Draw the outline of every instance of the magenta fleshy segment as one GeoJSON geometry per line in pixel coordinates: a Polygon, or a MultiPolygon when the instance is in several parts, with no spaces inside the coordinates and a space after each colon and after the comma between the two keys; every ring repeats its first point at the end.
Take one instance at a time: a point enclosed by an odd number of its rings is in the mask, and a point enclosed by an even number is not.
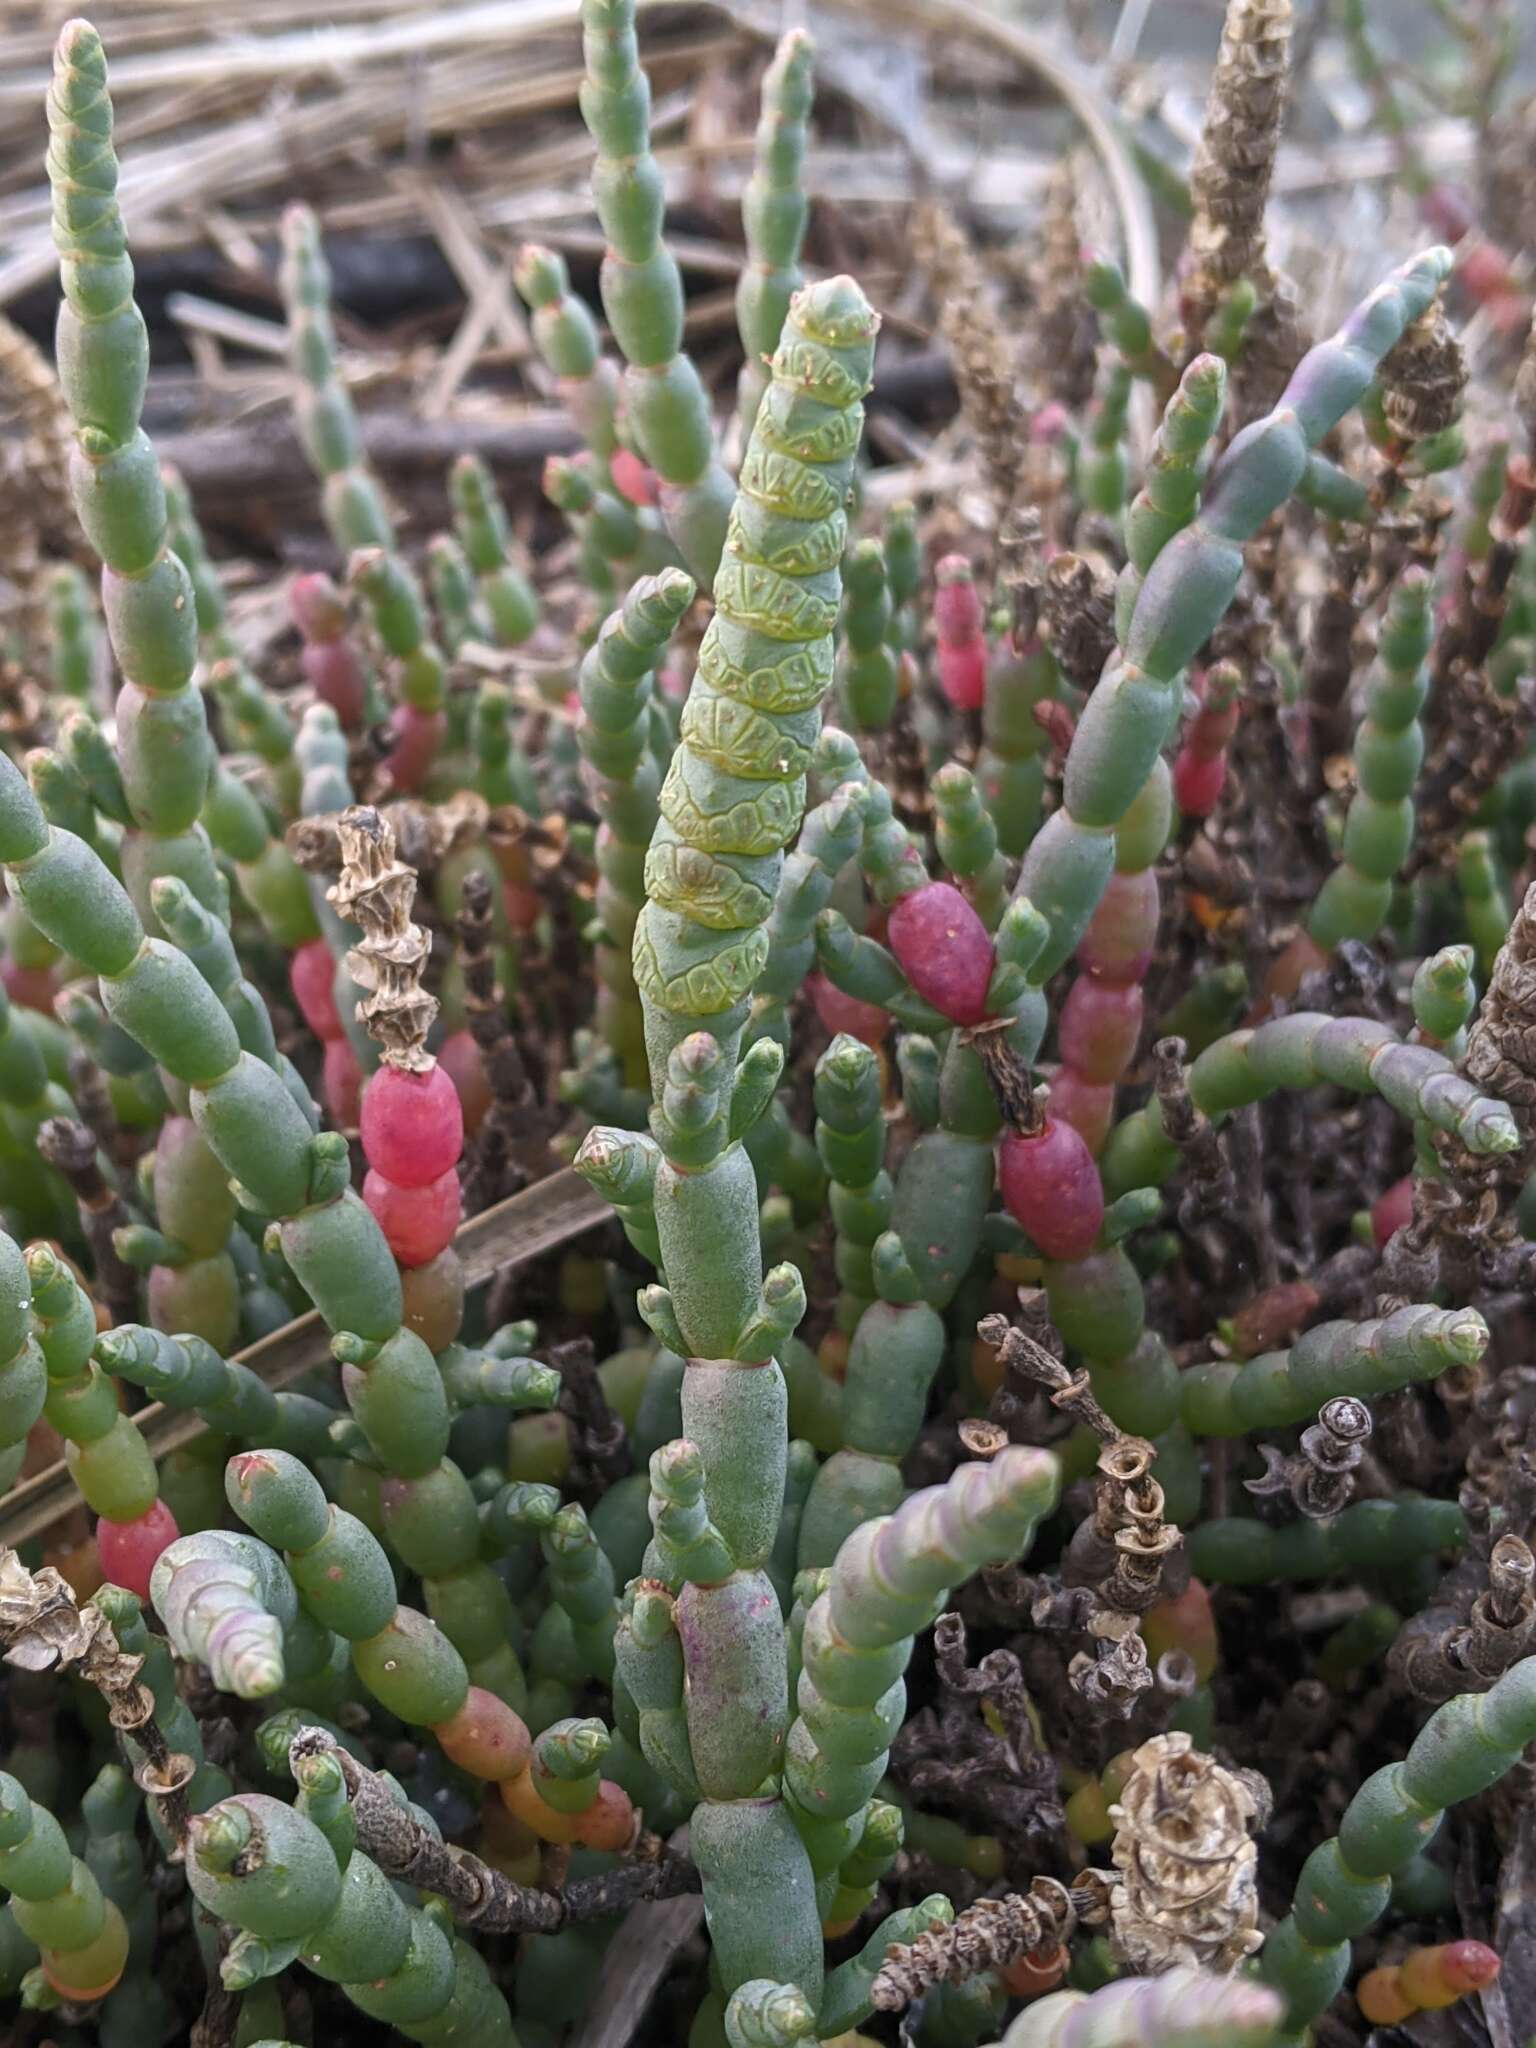
{"type": "Polygon", "coordinates": [[[395,789],[410,793],[419,788],[438,752],[446,729],[446,715],[440,710],[427,711],[410,704],[400,704],[391,713],[389,722],[394,739],[384,763],[395,789]]]}
{"type": "Polygon", "coordinates": [[[1003,1138],[999,1153],[999,1188],[1006,1207],[1045,1258],[1061,1261],[1081,1260],[1093,1249],[1104,1219],[1104,1197],[1098,1169],[1081,1133],[1064,1120],[1048,1116],[1040,1132],[1031,1136],[1012,1131],[1003,1138]]]}
{"type": "Polygon", "coordinates": [[[1104,980],[1128,983],[1142,980],[1150,963],[1156,939],[1160,909],[1158,887],[1154,872],[1149,868],[1135,873],[1114,873],[1075,954],[1079,967],[1104,980]]]}
{"type": "Polygon", "coordinates": [[[174,1515],[162,1500],[156,1500],[151,1507],[131,1522],[120,1523],[103,1518],[96,1524],[97,1557],[106,1580],[132,1592],[145,1603],[149,1603],[151,1571],[161,1554],[180,1534],[174,1515]]]}
{"type": "Polygon", "coordinates": [[[344,632],[347,620],[346,602],[334,582],[323,573],[312,572],[296,575],[289,587],[289,609],[291,618],[307,642],[328,643],[338,640],[344,632]]]}
{"type": "Polygon", "coordinates": [[[301,667],[317,698],[331,707],[344,728],[353,730],[362,722],[366,698],[365,678],[355,652],[345,640],[306,645],[301,651],[301,667]]]}
{"type": "Polygon", "coordinates": [[[364,1091],[361,1110],[361,1139],[368,1162],[377,1173],[403,1189],[427,1186],[455,1166],[463,1145],[463,1117],[458,1095],[450,1077],[435,1063],[423,1073],[385,1065],[376,1070],[364,1091]]]}
{"type": "Polygon", "coordinates": [[[609,462],[609,473],[615,488],[624,499],[638,507],[655,507],[660,501],[659,481],[654,471],[630,450],[622,447],[615,451],[609,462]]]}
{"type": "Polygon", "coordinates": [[[327,1117],[335,1129],[348,1130],[355,1128],[359,1121],[361,1109],[362,1073],[351,1044],[343,1035],[325,1042],[322,1069],[322,1087],[327,1117]]]}
{"type": "Polygon", "coordinates": [[[1112,981],[1084,973],[1075,980],[1063,1007],[1058,1030],[1058,1044],[1061,1060],[1089,1083],[1115,1082],[1127,1071],[1135,1056],[1142,1026],[1143,996],[1140,982],[1112,981]]]}
{"type": "Polygon", "coordinates": [[[947,882],[933,882],[900,898],[890,912],[886,940],[910,983],[920,996],[954,1024],[974,1026],[987,1016],[987,992],[994,966],[993,944],[978,914],[959,891],[947,882]]]}
{"type": "Polygon", "coordinates": [[[985,689],[986,654],[981,603],[968,562],[960,555],[947,555],[937,564],[933,612],[938,680],[945,697],[956,710],[971,711],[981,708],[985,689]]]}
{"type": "Polygon", "coordinates": [[[463,1212],[457,1169],[453,1167],[425,1186],[402,1187],[372,1168],[363,1179],[362,1198],[379,1225],[394,1257],[403,1266],[412,1267],[427,1264],[451,1242],[463,1212]]]}
{"type": "Polygon", "coordinates": [[[1393,1184],[1376,1199],[1370,1210],[1370,1220],[1373,1239],[1377,1248],[1383,1248],[1397,1232],[1411,1221],[1413,1212],[1413,1178],[1410,1174],[1393,1184]]]}
{"type": "Polygon", "coordinates": [[[1205,818],[1214,810],[1220,797],[1226,775],[1227,757],[1224,750],[1208,756],[1197,755],[1186,745],[1176,758],[1172,774],[1172,785],[1174,800],[1183,816],[1194,818],[1205,818]]]}
{"type": "Polygon", "coordinates": [[[342,1036],[342,1027],[334,1000],[335,961],[326,942],[317,937],[297,947],[288,960],[290,987],[306,1024],[320,1041],[328,1042],[342,1036]]]}
{"type": "Polygon", "coordinates": [[[888,1012],[879,1006],[861,1001],[844,993],[818,971],[807,979],[806,988],[819,1021],[831,1036],[847,1034],[872,1047],[880,1046],[888,1034],[893,1020],[888,1012]]]}
{"type": "Polygon", "coordinates": [[[1107,1139],[1113,1120],[1116,1091],[1116,1082],[1093,1083],[1085,1079],[1071,1067],[1062,1066],[1049,1082],[1049,1106],[1052,1117],[1070,1124],[1082,1137],[1093,1155],[1097,1157],[1107,1139]]]}

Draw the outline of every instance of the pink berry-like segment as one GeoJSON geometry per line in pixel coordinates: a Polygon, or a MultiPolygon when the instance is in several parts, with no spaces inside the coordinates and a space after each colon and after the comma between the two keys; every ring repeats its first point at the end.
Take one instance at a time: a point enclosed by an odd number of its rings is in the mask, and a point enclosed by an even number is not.
{"type": "Polygon", "coordinates": [[[463,1211],[457,1170],[452,1167],[425,1186],[402,1187],[372,1168],[363,1179],[362,1198],[379,1225],[397,1262],[411,1268],[429,1263],[452,1241],[463,1211]]]}
{"type": "Polygon", "coordinates": [[[418,1188],[433,1183],[457,1164],[463,1144],[463,1118],[458,1093],[450,1076],[436,1063],[422,1073],[382,1064],[370,1078],[362,1098],[360,1128],[363,1150],[372,1169],[401,1188],[418,1188]]]}
{"type": "Polygon", "coordinates": [[[1124,1075],[1134,1058],[1142,1027],[1143,997],[1141,984],[1109,981],[1082,974],[1074,982],[1063,1007],[1057,1034],[1061,1059],[1089,1083],[1112,1083],[1124,1075]]]}
{"type": "Polygon", "coordinates": [[[335,961],[325,940],[317,937],[295,948],[289,962],[290,986],[305,1022],[319,1040],[327,1042],[342,1036],[342,1027],[334,1001],[335,961]]]}
{"type": "Polygon", "coordinates": [[[1209,756],[1197,755],[1186,746],[1176,758],[1172,774],[1173,798],[1183,816],[1202,819],[1213,811],[1220,798],[1226,775],[1227,759],[1225,750],[1209,756]]]}
{"type": "Polygon", "coordinates": [[[885,1009],[845,994],[818,971],[807,979],[806,988],[819,1021],[831,1036],[846,1034],[878,1049],[888,1035],[893,1019],[885,1009]]]}
{"type": "Polygon", "coordinates": [[[1060,1262],[1084,1258],[1094,1247],[1104,1219],[1104,1197],[1098,1169],[1083,1137],[1070,1123],[1049,1116],[1038,1134],[1007,1133],[999,1151],[999,1187],[1005,1206],[1044,1257],[1060,1262]]]}
{"type": "Polygon", "coordinates": [[[1052,1117],[1070,1124],[1083,1139],[1092,1154],[1097,1157],[1107,1139],[1114,1115],[1116,1084],[1112,1081],[1100,1083],[1089,1081],[1073,1068],[1063,1065],[1049,1082],[1049,1106],[1052,1117]]]}
{"type": "Polygon", "coordinates": [[[976,911],[959,891],[947,882],[932,882],[900,898],[890,912],[886,936],[891,950],[917,994],[953,1023],[966,1027],[982,1022],[987,1015],[987,993],[995,962],[992,941],[976,911]]]}
{"type": "Polygon", "coordinates": [[[660,494],[657,474],[628,448],[618,448],[609,461],[609,473],[616,490],[631,504],[642,507],[653,507],[658,504],[660,494]]]}
{"type": "Polygon", "coordinates": [[[123,1523],[100,1519],[96,1527],[97,1556],[106,1580],[132,1592],[147,1604],[152,1570],[162,1552],[181,1535],[174,1516],[164,1502],[157,1499],[151,1507],[132,1521],[123,1523]]]}
{"type": "Polygon", "coordinates": [[[291,618],[307,642],[328,643],[338,640],[345,628],[347,617],[346,600],[330,577],[320,572],[306,572],[295,577],[289,587],[289,609],[291,618]]]}
{"type": "Polygon", "coordinates": [[[1373,1239],[1377,1249],[1384,1248],[1396,1232],[1411,1222],[1413,1211],[1413,1176],[1405,1176],[1379,1196],[1369,1212],[1373,1239]]]}
{"type": "Polygon", "coordinates": [[[1160,908],[1158,882],[1151,868],[1131,873],[1114,873],[1075,954],[1079,967],[1103,980],[1124,983],[1141,982],[1151,961],[1156,940],[1160,908]]]}
{"type": "Polygon", "coordinates": [[[449,1075],[459,1099],[465,1135],[474,1137],[494,1098],[481,1050],[469,1030],[463,1029],[447,1036],[437,1050],[439,1067],[449,1075]]]}
{"type": "Polygon", "coordinates": [[[986,663],[984,646],[979,641],[952,648],[941,643],[937,650],[937,673],[941,690],[953,708],[960,711],[979,711],[984,700],[986,663]]]}
{"type": "Polygon", "coordinates": [[[442,711],[426,711],[410,704],[400,704],[392,712],[389,722],[394,738],[385,762],[393,787],[409,793],[418,789],[436,757],[446,730],[446,717],[442,711]]]}
{"type": "Polygon", "coordinates": [[[366,699],[365,679],[354,650],[343,640],[308,644],[301,650],[300,665],[318,699],[332,708],[344,729],[353,730],[362,722],[366,699]]]}
{"type": "Polygon", "coordinates": [[[351,1043],[343,1036],[338,1036],[324,1043],[322,1074],[322,1091],[327,1115],[332,1126],[339,1130],[354,1130],[359,1123],[363,1076],[351,1043]]]}
{"type": "Polygon", "coordinates": [[[980,708],[984,697],[986,660],[982,607],[969,564],[962,555],[950,554],[937,563],[933,614],[936,642],[936,666],[941,689],[953,708],[969,712],[980,708]]]}

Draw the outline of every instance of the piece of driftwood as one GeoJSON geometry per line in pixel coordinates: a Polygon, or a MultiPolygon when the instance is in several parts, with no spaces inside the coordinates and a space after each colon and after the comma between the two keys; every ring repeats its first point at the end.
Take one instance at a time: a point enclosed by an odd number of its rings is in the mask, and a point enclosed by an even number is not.
{"type": "MultiPolygon", "coordinates": [[[[573,1173],[563,1169],[465,1222],[455,1239],[468,1289],[480,1286],[499,1273],[528,1262],[607,1221],[611,1206],[573,1173]]],[[[11,1489],[0,1517],[0,1542],[16,1548],[43,1535],[80,1508],[79,1494],[65,1464],[61,1461],[11,1489]]],[[[318,1313],[311,1311],[234,1356],[277,1392],[330,1359],[329,1335],[318,1313]]],[[[169,1409],[157,1402],[139,1411],[135,1421],[157,1461],[200,1434],[205,1426],[195,1414],[169,1409]]]]}

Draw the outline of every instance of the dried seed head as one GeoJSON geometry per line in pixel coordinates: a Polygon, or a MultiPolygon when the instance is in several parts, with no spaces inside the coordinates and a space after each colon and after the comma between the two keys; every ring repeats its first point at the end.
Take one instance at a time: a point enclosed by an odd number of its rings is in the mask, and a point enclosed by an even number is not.
{"type": "Polygon", "coordinates": [[[1459,415],[1468,373],[1464,356],[1438,298],[1410,325],[1379,365],[1385,418],[1397,437],[1410,445],[1447,429],[1459,415]]]}
{"type": "Polygon", "coordinates": [[[1184,295],[1192,314],[1191,326],[1202,330],[1224,288],[1245,277],[1264,298],[1271,280],[1265,253],[1264,214],[1287,101],[1292,11],[1291,0],[1228,0],[1223,32],[1191,176],[1194,211],[1189,233],[1190,269],[1184,295]]]}
{"type": "Polygon", "coordinates": [[[435,1064],[424,1043],[439,1005],[420,983],[430,948],[428,934],[410,920],[418,880],[415,871],[396,858],[394,830],[373,806],[351,806],[337,821],[343,864],[339,880],[325,893],[339,912],[362,927],[363,939],[347,956],[348,969],[359,986],[370,992],[357,1006],[358,1018],[383,1049],[384,1063],[423,1073],[435,1064]]]}
{"type": "Polygon", "coordinates": [[[1179,1965],[1231,1970],[1262,1944],[1257,1926],[1256,1851],[1250,1833],[1267,1818],[1268,1788],[1251,1772],[1234,1772],[1195,1750],[1187,1733],[1155,1736],[1136,1751],[1118,1803],[1109,1810],[1116,1829],[1111,1857],[1122,1878],[1114,1896],[1111,1940],[1116,1959],[1127,1969],[1154,1975],[1179,1965]]]}
{"type": "Polygon", "coordinates": [[[1013,501],[1028,435],[1028,422],[1017,386],[1012,342],[990,296],[984,267],[963,228],[941,204],[929,200],[917,207],[910,223],[915,256],[926,277],[952,361],[963,417],[976,442],[988,485],[1001,519],[1013,501]]]}

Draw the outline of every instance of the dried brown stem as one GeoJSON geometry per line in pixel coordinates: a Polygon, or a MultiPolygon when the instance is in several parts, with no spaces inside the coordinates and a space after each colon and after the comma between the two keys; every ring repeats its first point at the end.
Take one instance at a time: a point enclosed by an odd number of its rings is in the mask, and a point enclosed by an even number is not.
{"type": "Polygon", "coordinates": [[[442,1896],[459,1923],[489,1933],[551,1933],[577,1921],[623,1912],[636,1903],[672,1897],[698,1888],[698,1874],[690,1862],[674,1853],[656,1836],[642,1835],[632,1860],[599,1877],[576,1881],[560,1892],[521,1886],[466,1850],[457,1849],[430,1833],[395,1801],[384,1781],[339,1746],[328,1730],[301,1727],[289,1747],[290,1762],[295,1765],[308,1755],[333,1755],[340,1768],[356,1823],[358,1848],[390,1876],[442,1896]]]}
{"type": "Polygon", "coordinates": [[[1368,1404],[1351,1396],[1338,1396],[1324,1403],[1315,1422],[1302,1433],[1298,1451],[1289,1457],[1267,1443],[1257,1446],[1267,1465],[1262,1478],[1244,1481],[1246,1490],[1259,1497],[1289,1495],[1301,1516],[1324,1521],[1341,1512],[1353,1496],[1356,1471],[1365,1456],[1374,1423],[1368,1404]]]}
{"type": "Polygon", "coordinates": [[[1240,404],[1245,414],[1287,375],[1305,348],[1292,291],[1269,267],[1264,216],[1287,104],[1292,22],[1291,0],[1228,0],[1223,31],[1190,180],[1193,213],[1188,238],[1188,262],[1180,293],[1191,346],[1197,346],[1224,292],[1241,279],[1249,279],[1259,296],[1239,362],[1240,404]]]}
{"type": "Polygon", "coordinates": [[[1161,1039],[1153,1046],[1154,1089],[1161,1111],[1163,1130],[1183,1156],[1201,1215],[1229,1210],[1233,1192],[1232,1175],[1213,1125],[1194,1103],[1189,1089],[1186,1068],[1188,1049],[1185,1041],[1175,1036],[1161,1039]]]}
{"type": "Polygon", "coordinates": [[[1459,415],[1468,374],[1461,347],[1446,318],[1439,296],[1407,329],[1381,362],[1379,373],[1385,419],[1398,439],[1410,446],[1451,426],[1459,415]]]}
{"type": "Polygon", "coordinates": [[[1052,1403],[1094,1431],[1102,1444],[1095,1512],[1074,1532],[1062,1575],[1069,1589],[1095,1588],[1093,1607],[1072,1609],[1064,1618],[1067,1626],[1085,1629],[1095,1642],[1093,1652],[1076,1655],[1068,1669],[1074,1687],[1108,1714],[1123,1715],[1153,1682],[1136,1620],[1162,1597],[1168,1564],[1182,1546],[1182,1532],[1165,1518],[1164,1492],[1151,1475],[1156,1453],[1150,1444],[1120,1431],[1093,1396],[1086,1372],[1074,1374],[1040,1342],[995,1315],[984,1318],[977,1328],[982,1341],[997,1352],[1005,1374],[1026,1378],[1048,1389],[1052,1403]]]}
{"type": "Polygon", "coordinates": [[[325,893],[338,912],[360,926],[364,937],[347,955],[348,970],[359,987],[369,992],[357,1006],[358,1019],[382,1047],[381,1061],[408,1071],[428,1072],[435,1063],[425,1044],[439,1005],[422,985],[422,974],[430,952],[430,938],[410,917],[418,883],[415,871],[396,857],[395,831],[386,818],[373,806],[356,804],[340,815],[337,825],[343,863],[339,880],[325,893]]]}
{"type": "Polygon", "coordinates": [[[174,1841],[185,1845],[190,1817],[184,1789],[196,1770],[192,1759],[171,1749],[157,1722],[153,1694],[138,1680],[143,1658],[123,1653],[108,1619],[95,1605],[80,1606],[72,1588],[51,1565],[31,1573],[13,1549],[0,1548],[0,1638],[5,1662],[25,1671],[69,1669],[101,1695],[114,1730],[132,1738],[144,1755],[135,1779],[157,1806],[174,1841]]]}
{"type": "Polygon", "coordinates": [[[986,274],[966,233],[950,212],[936,201],[926,201],[914,210],[910,223],[913,252],[927,279],[954,369],[962,416],[976,443],[988,489],[1000,520],[1014,501],[1028,435],[1027,416],[1017,388],[1012,342],[990,298],[986,274]]]}
{"type": "Polygon", "coordinates": [[[1110,577],[1084,556],[1064,551],[1055,555],[1046,567],[1040,602],[1040,633],[1065,678],[1082,691],[1093,689],[1115,644],[1114,611],[1114,586],[1110,577]]]}
{"type": "Polygon", "coordinates": [[[477,1186],[476,1207],[510,1192],[508,1179],[537,1176],[550,1166],[544,1117],[508,1016],[505,995],[496,981],[492,944],[491,882],[480,870],[472,870],[464,877],[459,914],[455,922],[455,949],[462,973],[467,1024],[481,1054],[492,1098],[470,1153],[469,1178],[477,1186]]]}
{"type": "Polygon", "coordinates": [[[116,1252],[113,1232],[131,1223],[130,1215],[120,1193],[106,1181],[100,1169],[96,1137],[84,1124],[70,1117],[50,1118],[39,1127],[36,1140],[39,1156],[65,1179],[75,1197],[83,1232],[92,1252],[94,1267],[92,1290],[116,1324],[135,1320],[139,1300],[139,1276],[116,1252]]]}
{"type": "Polygon", "coordinates": [[[942,1983],[961,1984],[986,1971],[1000,1969],[1024,1957],[1053,1958],[1073,1934],[1078,1920],[1071,1893],[1055,1879],[1036,1876],[1027,1894],[977,1900],[948,1926],[930,1929],[911,1943],[891,1945],[868,1993],[876,2011],[898,2012],[942,1983]]]}

